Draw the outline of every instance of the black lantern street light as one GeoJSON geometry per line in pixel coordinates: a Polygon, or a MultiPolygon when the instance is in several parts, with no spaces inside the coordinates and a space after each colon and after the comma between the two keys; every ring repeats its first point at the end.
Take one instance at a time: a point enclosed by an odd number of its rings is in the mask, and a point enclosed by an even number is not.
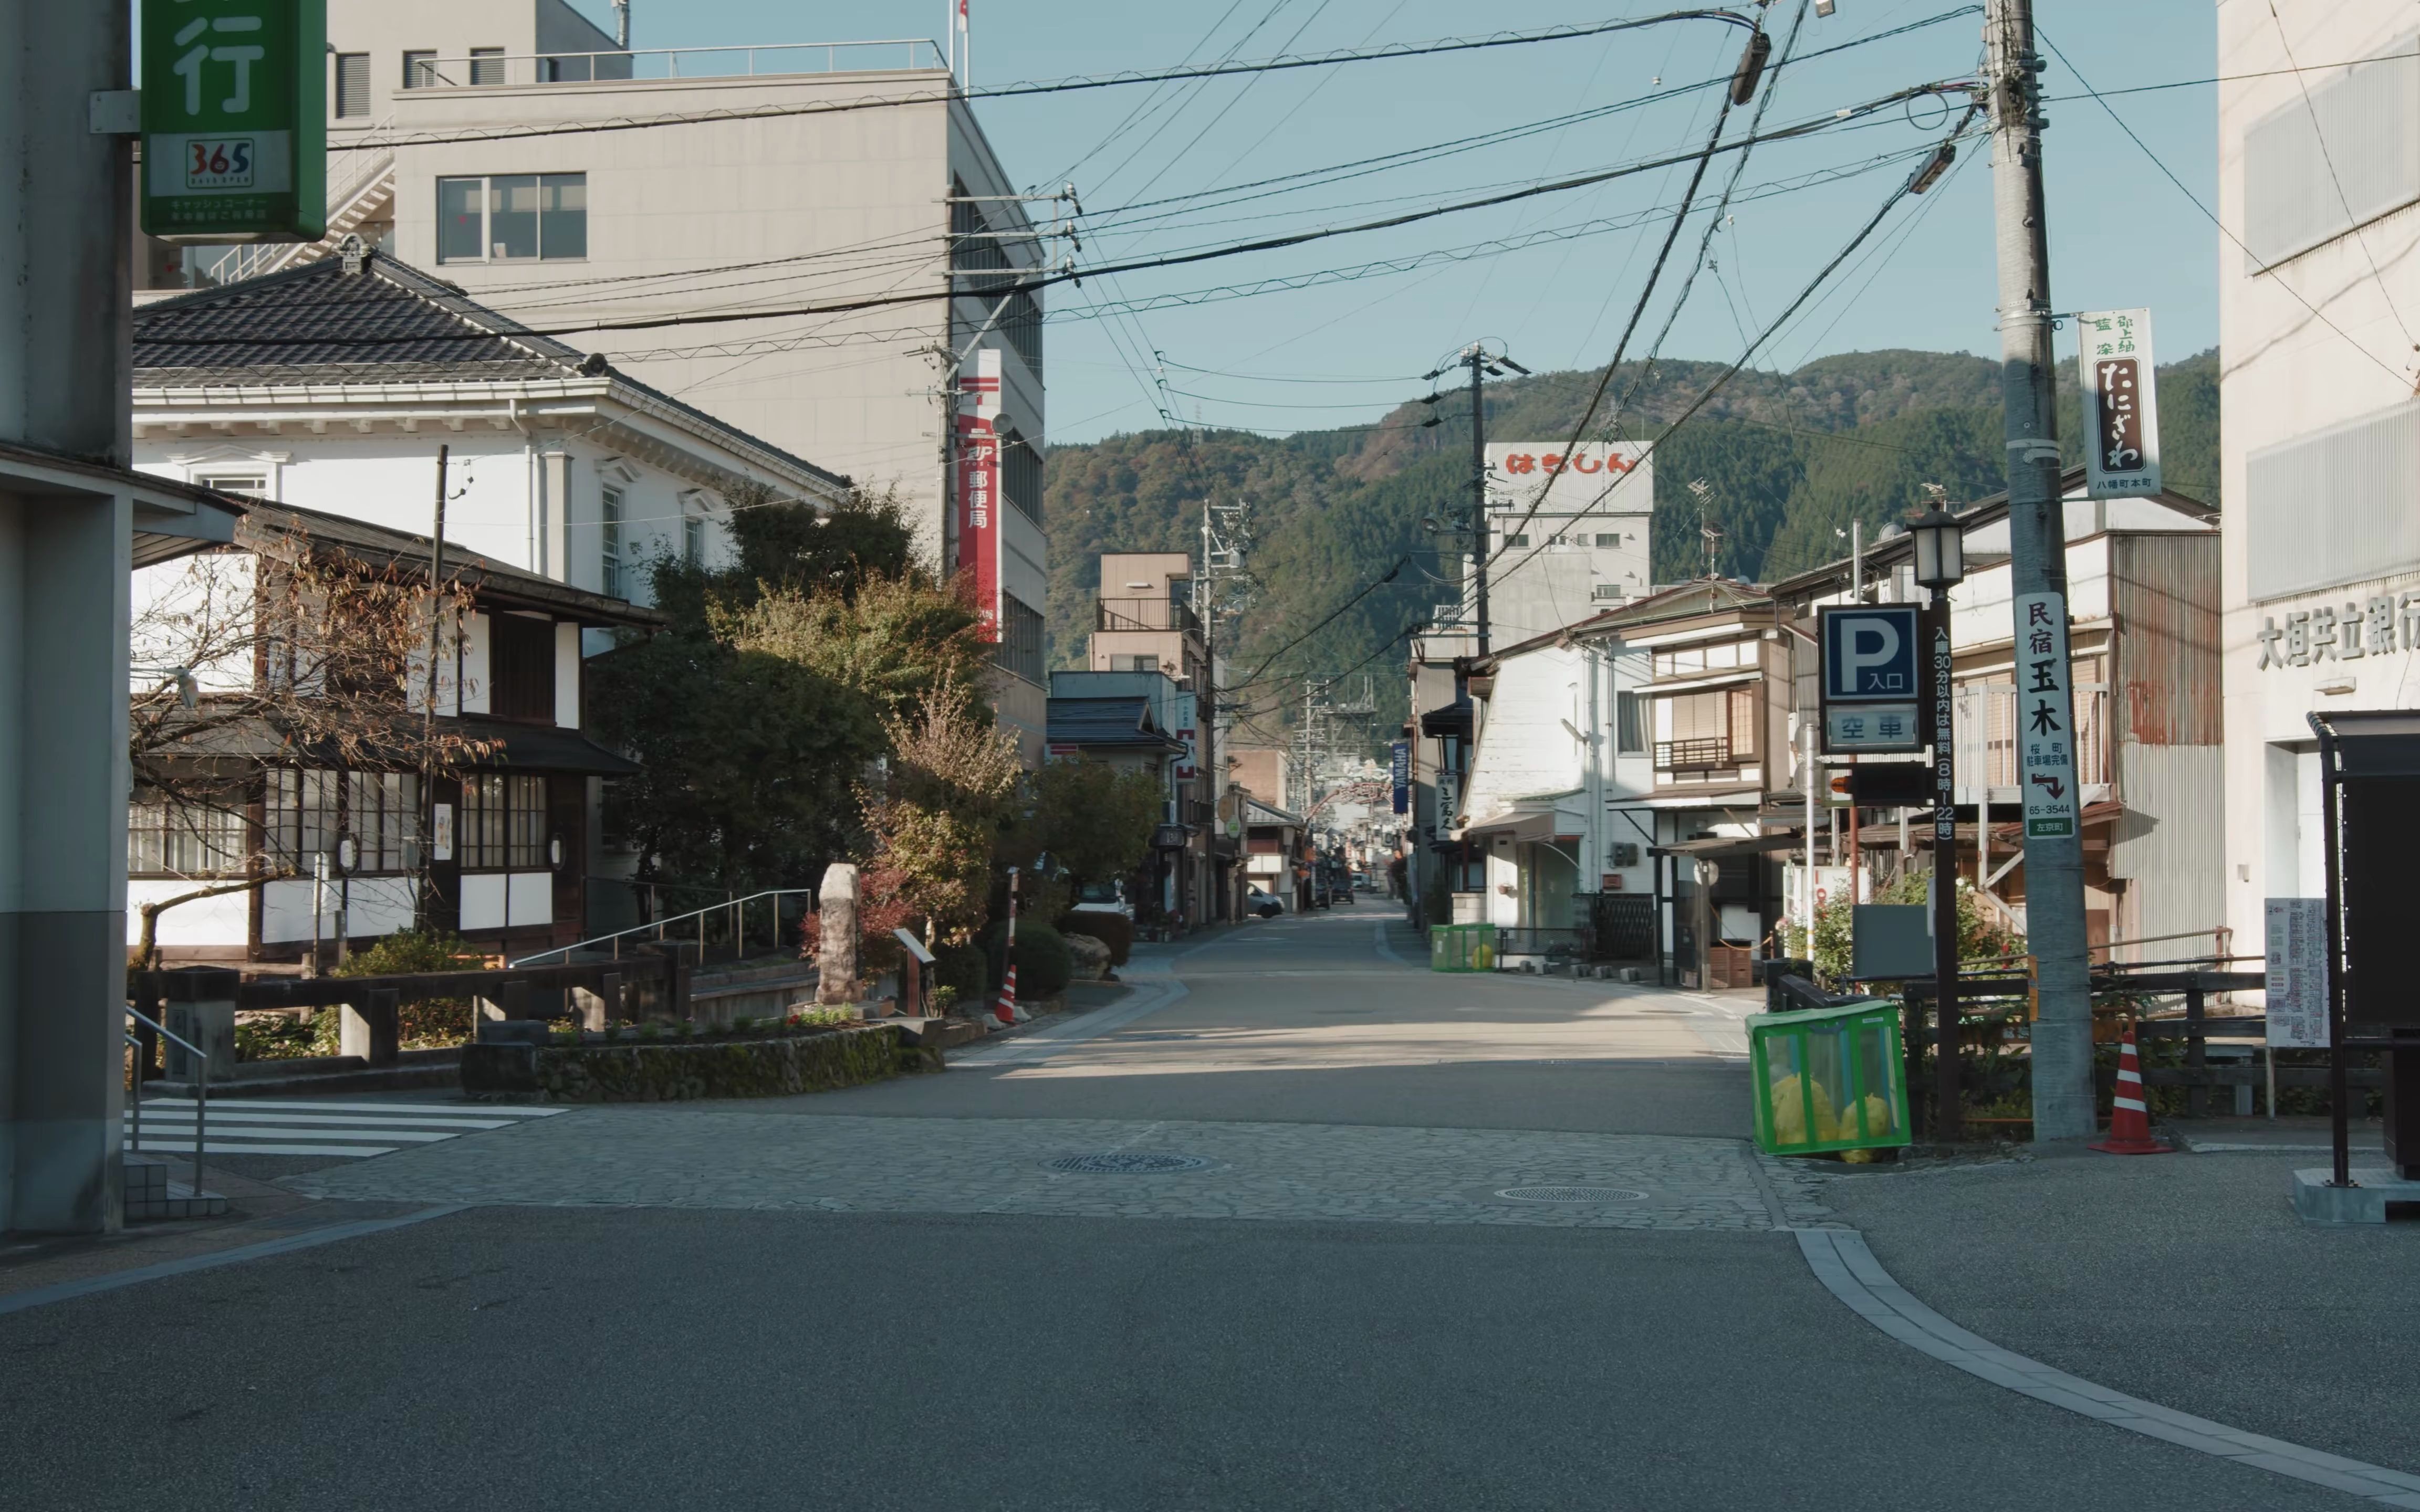
{"type": "MultiPolygon", "coordinates": [[[[1931,614],[1930,678],[1932,717],[1931,741],[1935,785],[1933,887],[1934,996],[1937,1015],[1934,1140],[1938,1143],[1956,1140],[1961,1134],[1961,1063],[1957,995],[1959,961],[1953,718],[1953,674],[1949,593],[1964,577],[1962,524],[1938,505],[1907,523],[1915,552],[1915,581],[1929,592],[1931,614]]],[[[1978,806],[1978,824],[1989,824],[1989,787],[1978,806]]]]}

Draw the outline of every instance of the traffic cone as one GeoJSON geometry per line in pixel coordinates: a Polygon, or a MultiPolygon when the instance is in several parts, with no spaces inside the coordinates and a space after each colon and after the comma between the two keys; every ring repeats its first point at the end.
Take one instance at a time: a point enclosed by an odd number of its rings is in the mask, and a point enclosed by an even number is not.
{"type": "Polygon", "coordinates": [[[1001,1025],[1012,1025],[1022,1021],[1023,1016],[1016,1005],[1016,977],[1015,964],[1011,963],[1006,966],[1003,985],[995,1006],[995,1016],[1001,1025]]]}
{"type": "Polygon", "coordinates": [[[2108,1137],[2087,1148],[2111,1154],[2137,1155],[2171,1152],[2172,1147],[2151,1139],[2133,1026],[2130,1023],[2123,1034],[2108,1137]]]}

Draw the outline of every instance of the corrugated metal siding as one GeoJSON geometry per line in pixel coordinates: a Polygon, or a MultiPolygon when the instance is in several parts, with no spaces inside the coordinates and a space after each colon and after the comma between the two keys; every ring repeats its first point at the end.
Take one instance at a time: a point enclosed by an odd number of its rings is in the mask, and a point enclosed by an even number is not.
{"type": "Polygon", "coordinates": [[[2111,564],[2118,631],[2110,677],[2116,687],[2119,738],[2158,746],[2217,746],[2223,739],[2219,536],[2215,533],[2133,535],[2114,537],[2111,564]]]}
{"type": "MultiPolygon", "coordinates": [[[[2420,59],[2406,55],[2350,68],[2334,79],[2312,83],[2307,101],[2298,97],[2247,128],[2244,140],[2246,262],[2254,271],[2324,242],[2388,210],[2420,199],[2420,59]]],[[[2381,54],[2412,54],[2415,38],[2407,36],[2381,50],[2381,54]]]]}
{"type": "MultiPolygon", "coordinates": [[[[2118,819],[2108,856],[2109,876],[2127,880],[2131,918],[2126,936],[2138,938],[2210,929],[2226,922],[2224,893],[2224,748],[2213,745],[2150,746],[2127,741],[2119,746],[2120,781],[2127,807],[2118,819]]],[[[2133,954],[2133,959],[2162,959],[2153,946],[2150,954],[2133,954]]]]}
{"type": "Polygon", "coordinates": [[[2420,565],[2420,511],[2412,501],[2420,494],[2420,403],[2407,403],[2252,454],[2247,460],[2247,539],[2250,594],[2257,601],[2357,581],[2420,565]]]}

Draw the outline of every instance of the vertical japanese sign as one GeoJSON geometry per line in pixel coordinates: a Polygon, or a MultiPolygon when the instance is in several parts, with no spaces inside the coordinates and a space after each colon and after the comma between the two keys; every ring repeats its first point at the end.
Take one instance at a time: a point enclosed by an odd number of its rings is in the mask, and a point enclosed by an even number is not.
{"type": "MultiPolygon", "coordinates": [[[[1954,842],[1956,832],[1955,802],[1954,656],[1947,605],[1937,609],[1931,628],[1931,663],[1929,670],[1931,753],[1935,778],[1935,840],[1954,842]]],[[[1988,811],[1978,810],[1978,820],[1988,825],[1988,811]]]]}
{"type": "Polygon", "coordinates": [[[2326,952],[2325,903],[2324,898],[2269,898],[2264,903],[2267,1043],[2273,1048],[2325,1048],[2329,1042],[2328,984],[2326,952]]]}
{"type": "Polygon", "coordinates": [[[2151,494],[2162,486],[2149,312],[2146,308],[2085,314],[2078,317],[2080,378],[2086,424],[2092,438],[2086,448],[2087,493],[2094,499],[2151,494]]]}
{"type": "Polygon", "coordinates": [[[2073,729],[2072,677],[2069,658],[2066,609],[2062,594],[2040,593],[2014,595],[2021,628],[2016,652],[2019,776],[2024,794],[2025,833],[2028,839],[2076,836],[2079,811],[2073,729]]]}
{"type": "Polygon", "coordinates": [[[1001,358],[997,348],[980,350],[961,372],[956,418],[957,568],[969,576],[984,623],[984,639],[999,642],[1002,623],[1001,460],[998,424],[1001,404],[1001,358]]]}
{"type": "Polygon", "coordinates": [[[1391,811],[1396,814],[1407,814],[1410,810],[1410,745],[1408,741],[1399,740],[1391,745],[1391,811]]]}
{"type": "Polygon", "coordinates": [[[1184,744],[1184,750],[1178,755],[1173,771],[1174,780],[1188,783],[1197,778],[1199,769],[1198,714],[1198,694],[1180,691],[1173,699],[1174,736],[1184,744]]]}
{"type": "Polygon", "coordinates": [[[326,42],[325,0],[149,0],[142,7],[141,225],[153,238],[186,242],[313,241],[325,235],[326,42]]]}

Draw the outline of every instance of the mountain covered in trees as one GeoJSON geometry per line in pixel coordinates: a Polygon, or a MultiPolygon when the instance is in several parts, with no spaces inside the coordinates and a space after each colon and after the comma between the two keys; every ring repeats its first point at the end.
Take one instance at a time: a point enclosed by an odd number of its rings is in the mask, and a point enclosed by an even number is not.
{"type": "MultiPolygon", "coordinates": [[[[1455,596],[1453,542],[1422,523],[1461,519],[1468,501],[1470,419],[1466,394],[1449,391],[1435,406],[1409,402],[1373,425],[1270,438],[1241,431],[1165,429],[1051,449],[1045,507],[1053,562],[1048,617],[1051,666],[1081,666],[1101,551],[1198,549],[1203,499],[1249,501],[1249,604],[1223,652],[1256,730],[1274,738],[1305,676],[1375,674],[1375,741],[1387,739],[1404,717],[1397,637],[1455,596]],[[1297,645],[1287,645],[1404,557],[1403,571],[1297,645]]],[[[1970,355],[1894,350],[1825,357],[1791,373],[1744,371],[1656,449],[1653,564],[1658,582],[1681,582],[1706,570],[1699,518],[1722,531],[1715,569],[1725,576],[1769,581],[1847,554],[1836,532],[1862,520],[1869,537],[1921,505],[1925,484],[1939,484],[1961,504],[2004,488],[1998,363],[1970,355]]],[[[2160,369],[2159,400],[2165,481],[2172,489],[2218,504],[2218,366],[2214,349],[2160,369]]],[[[1555,443],[1568,439],[1599,375],[1566,371],[1492,384],[1484,393],[1488,436],[1555,443]]],[[[1723,371],[1719,363],[1663,361],[1617,372],[1607,393],[1627,396],[1620,433],[1641,440],[1660,435],[1723,371]]],[[[2079,457],[2072,365],[2060,373],[2061,437],[2071,462],[2079,457]]]]}

